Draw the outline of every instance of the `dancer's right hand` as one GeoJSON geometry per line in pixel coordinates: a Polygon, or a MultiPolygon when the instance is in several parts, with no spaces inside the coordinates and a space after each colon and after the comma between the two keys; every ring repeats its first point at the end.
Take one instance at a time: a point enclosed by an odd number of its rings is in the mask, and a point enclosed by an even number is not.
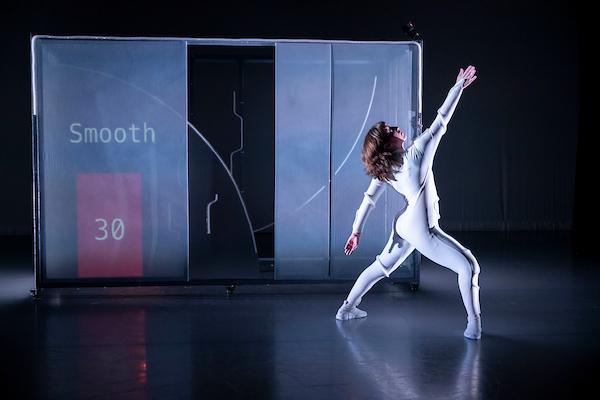
{"type": "Polygon", "coordinates": [[[360,235],[360,233],[352,233],[349,237],[345,246],[345,250],[344,250],[346,255],[350,255],[358,246],[360,235]]]}
{"type": "Polygon", "coordinates": [[[462,84],[463,89],[467,87],[473,82],[477,79],[476,72],[476,68],[473,66],[469,65],[464,71],[461,67],[460,69],[456,80],[457,84],[461,79],[464,79],[463,86],[462,84]]]}

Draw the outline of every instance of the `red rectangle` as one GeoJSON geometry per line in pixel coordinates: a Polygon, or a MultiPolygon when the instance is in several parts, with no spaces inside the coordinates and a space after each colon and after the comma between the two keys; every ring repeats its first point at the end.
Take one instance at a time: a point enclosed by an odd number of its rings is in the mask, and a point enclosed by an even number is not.
{"type": "Polygon", "coordinates": [[[142,252],[142,222],[141,175],[136,173],[126,173],[108,174],[95,173],[91,174],[78,174],[77,179],[77,213],[78,235],[78,276],[82,278],[99,277],[139,277],[143,275],[142,252]]]}

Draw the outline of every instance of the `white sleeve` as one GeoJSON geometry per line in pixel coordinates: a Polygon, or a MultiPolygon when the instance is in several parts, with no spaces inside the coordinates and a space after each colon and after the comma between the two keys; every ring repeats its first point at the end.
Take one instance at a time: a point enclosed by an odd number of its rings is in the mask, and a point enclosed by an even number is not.
{"type": "Polygon", "coordinates": [[[436,117],[430,128],[430,131],[434,131],[438,124],[444,127],[444,132],[456,108],[462,93],[463,89],[464,79],[461,79],[451,88],[442,106],[438,109],[436,117]]]}
{"type": "Polygon", "coordinates": [[[420,152],[424,151],[425,147],[430,140],[445,133],[448,124],[457,106],[463,90],[464,79],[461,79],[450,89],[444,102],[437,112],[437,116],[429,128],[422,133],[419,137],[414,140],[414,144],[420,152]]]}
{"type": "Polygon", "coordinates": [[[385,182],[381,181],[373,177],[368,188],[364,195],[363,199],[355,214],[355,218],[352,227],[352,233],[358,233],[362,232],[365,222],[370,212],[375,206],[376,202],[383,192],[385,188],[385,182]]]}

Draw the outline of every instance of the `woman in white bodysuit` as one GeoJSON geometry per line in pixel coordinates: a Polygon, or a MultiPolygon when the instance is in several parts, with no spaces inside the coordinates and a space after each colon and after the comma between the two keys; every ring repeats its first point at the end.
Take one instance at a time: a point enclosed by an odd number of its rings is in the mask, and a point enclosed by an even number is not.
{"type": "Polygon", "coordinates": [[[374,262],[361,273],[343,304],[337,312],[336,319],[343,320],[366,317],[367,313],[357,308],[366,292],[379,280],[390,275],[415,249],[434,262],[450,269],[458,274],[458,284],[467,315],[467,325],[463,336],[478,340],[481,336],[481,322],[478,279],[480,270],[478,263],[472,253],[453,238],[441,230],[438,224],[439,215],[437,194],[432,169],[435,152],[462,93],[476,78],[476,68],[470,65],[466,70],[460,69],[455,85],[451,88],[432,125],[413,141],[409,147],[403,147],[406,136],[401,130],[392,128],[383,121],[377,123],[369,130],[364,141],[362,158],[367,174],[373,178],[356,213],[352,232],[345,246],[345,252],[348,256],[357,248],[361,232],[368,215],[382,193],[386,183],[406,199],[407,206],[396,215],[389,240],[374,262]]]}

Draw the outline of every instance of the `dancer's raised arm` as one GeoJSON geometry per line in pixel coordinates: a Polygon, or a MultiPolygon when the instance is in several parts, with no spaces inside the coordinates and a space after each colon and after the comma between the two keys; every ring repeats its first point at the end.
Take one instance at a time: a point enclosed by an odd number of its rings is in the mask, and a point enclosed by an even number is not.
{"type": "Polygon", "coordinates": [[[437,116],[429,128],[422,133],[419,137],[415,139],[413,146],[422,153],[434,138],[439,140],[446,130],[449,122],[457,106],[463,90],[477,79],[475,66],[469,66],[466,70],[460,69],[455,83],[449,91],[444,102],[437,112],[437,116]]]}

